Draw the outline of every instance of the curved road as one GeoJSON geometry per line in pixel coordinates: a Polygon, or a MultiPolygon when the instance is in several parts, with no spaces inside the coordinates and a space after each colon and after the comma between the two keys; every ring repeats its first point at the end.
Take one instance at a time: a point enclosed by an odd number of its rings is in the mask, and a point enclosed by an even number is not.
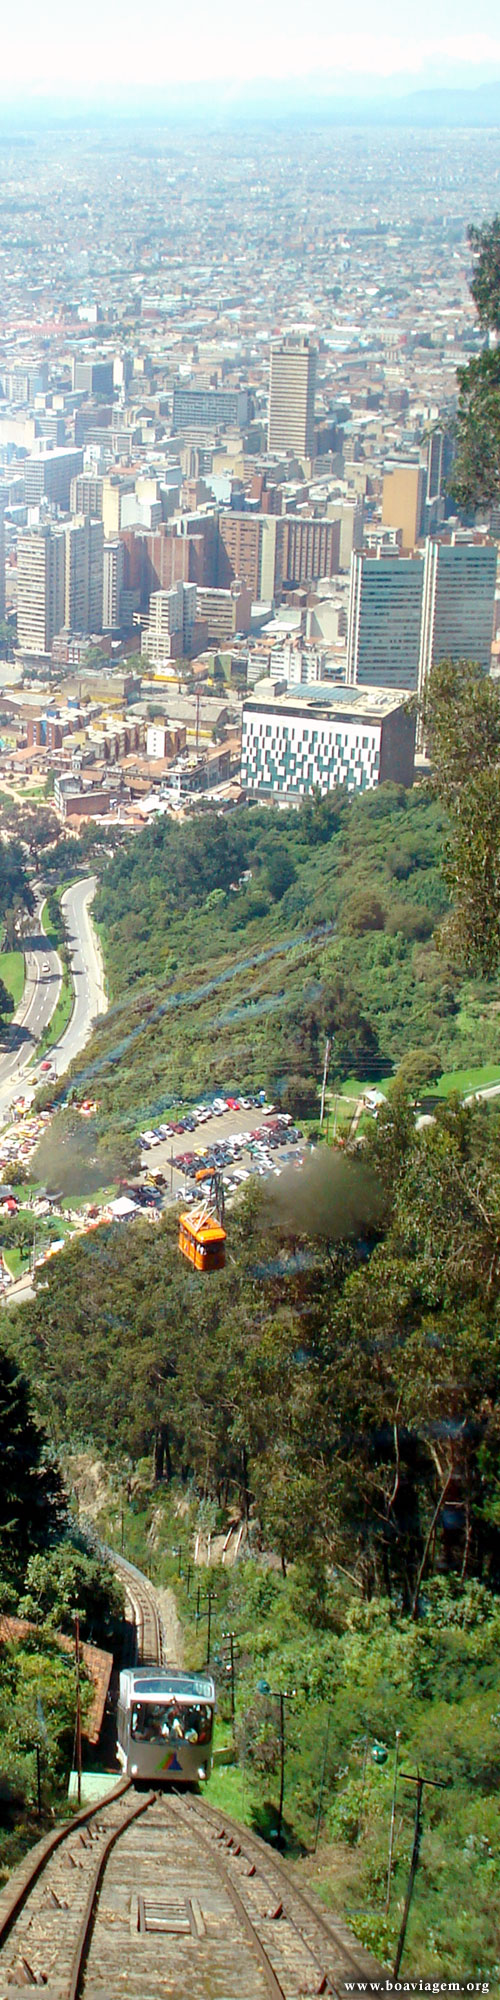
{"type": "Polygon", "coordinates": [[[96,877],[74,883],[61,899],[66,922],[71,953],[71,968],[75,995],[73,1012],[69,1023],[53,1052],[53,1068],[59,1078],[84,1048],[89,1037],[94,1018],[106,1011],[107,1002],[103,984],[102,964],[97,941],[90,917],[90,907],[96,887],[96,877]]]}
{"type": "MultiPolygon", "coordinates": [[[[24,941],[26,981],[23,999],[6,1037],[7,1046],[0,1058],[0,1122],[5,1122],[17,1097],[34,1086],[41,1077],[33,1062],[36,1047],[52,1017],[61,989],[61,965],[57,952],[51,949],[40,925],[40,911],[44,898],[33,919],[33,931],[24,941]]],[[[66,891],[62,899],[72,956],[72,973],[75,997],[71,1019],[59,1042],[50,1054],[54,1071],[59,1077],[83,1049],[90,1034],[93,1018],[105,1011],[107,1003],[103,985],[101,960],[89,912],[97,881],[93,877],[76,883],[66,891]]]]}

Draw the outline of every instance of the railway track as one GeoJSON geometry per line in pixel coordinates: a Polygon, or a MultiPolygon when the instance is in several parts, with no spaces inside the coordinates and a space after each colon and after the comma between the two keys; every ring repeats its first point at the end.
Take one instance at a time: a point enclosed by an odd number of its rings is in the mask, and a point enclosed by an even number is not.
{"type": "Polygon", "coordinates": [[[380,1970],[343,1927],[316,1910],[311,1900],[297,1889],[265,1844],[196,1798],[167,1793],[137,1793],[126,1781],[102,1802],[37,1846],[0,1896],[0,2000],[12,2000],[21,1988],[43,1987],[47,2000],[123,2000],[192,2000],[301,2000],[302,1995],[342,1995],[345,1980],[380,1978],[380,1970]]]}
{"type": "Polygon", "coordinates": [[[101,1545],[102,1551],[111,1561],[123,1585],[126,1598],[132,1611],[135,1634],[136,1662],[141,1665],[167,1665],[165,1636],[155,1590],[143,1573],[127,1560],[101,1545]]]}
{"type": "MultiPolygon", "coordinates": [[[[383,1972],[343,1924],[293,1881],[284,1863],[261,1839],[192,1793],[136,1789],[124,1778],[104,1800],[82,1812],[36,1845],[0,1894],[0,2000],[13,2000],[20,1989],[43,1988],[46,2000],[136,2000],[299,2000],[308,1995],[344,1996],[346,1980],[379,1981],[383,1972]]],[[[160,1664],[165,1658],[165,1642],[155,1592],[142,1573],[113,1552],[113,1561],[123,1581],[136,1627],[136,1651],[141,1664],[160,1664]]]]}

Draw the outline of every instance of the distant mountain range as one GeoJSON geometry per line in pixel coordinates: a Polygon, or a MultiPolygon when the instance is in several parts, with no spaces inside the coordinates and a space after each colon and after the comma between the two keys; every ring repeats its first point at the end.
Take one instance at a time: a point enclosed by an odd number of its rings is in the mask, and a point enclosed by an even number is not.
{"type": "Polygon", "coordinates": [[[338,79],[310,75],[299,82],[287,79],[280,85],[273,80],[258,80],[242,88],[239,83],[176,84],[172,95],[167,87],[135,92],[126,89],[112,96],[106,90],[92,98],[12,97],[3,104],[0,93],[0,128],[61,123],[82,119],[90,123],[96,118],[133,120],[138,124],[159,119],[177,124],[198,121],[231,125],[262,119],[280,124],[292,117],[302,123],[314,122],[344,127],[363,126],[419,128],[494,128],[500,126],[500,79],[473,87],[441,87],[399,92],[387,85],[385,93],[376,94],[367,87],[366,94],[338,96],[338,79]]]}

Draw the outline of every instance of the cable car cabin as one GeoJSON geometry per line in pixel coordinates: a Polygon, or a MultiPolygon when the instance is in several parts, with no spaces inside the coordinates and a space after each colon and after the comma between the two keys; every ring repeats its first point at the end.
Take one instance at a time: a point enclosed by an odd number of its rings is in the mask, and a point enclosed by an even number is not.
{"type": "Polygon", "coordinates": [[[203,1273],[207,1273],[224,1268],[226,1259],[226,1232],[215,1216],[204,1210],[201,1214],[194,1211],[181,1214],[179,1222],[178,1248],[191,1263],[195,1269],[203,1273]]]}
{"type": "Polygon", "coordinates": [[[124,1774],[137,1782],[143,1780],[156,1785],[198,1784],[207,1780],[212,1769],[212,1742],[215,1701],[215,1686],[210,1674],[185,1674],[172,1669],[151,1667],[128,1669],[120,1673],[117,1734],[117,1756],[124,1774]]]}

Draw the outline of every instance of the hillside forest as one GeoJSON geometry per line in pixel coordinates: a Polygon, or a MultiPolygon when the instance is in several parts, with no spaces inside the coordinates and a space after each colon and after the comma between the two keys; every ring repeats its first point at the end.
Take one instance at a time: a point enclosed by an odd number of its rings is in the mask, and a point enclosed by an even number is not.
{"type": "MultiPolygon", "coordinates": [[[[97,1102],[97,1145],[133,1155],[139,1129],[178,1103],[230,1089],[264,1088],[316,1131],[325,1038],[332,1038],[331,1089],[354,1077],[383,1080],[385,1099],[351,1146],[318,1144],[303,1171],[262,1190],[251,1182],[229,1211],[226,1270],[201,1279],[178,1254],[176,1212],[76,1236],[36,1281],[35,1296],[3,1316],[0,1379],[0,1434],[7,1474],[0,1505],[0,1552],[4,1610],[30,1619],[31,1640],[4,1646],[0,1666],[0,1719],[6,1732],[3,1864],[13,1858],[12,1799],[28,1801],[40,1682],[47,1737],[46,1797],[61,1802],[70,1746],[71,1695],[54,1636],[79,1596],[91,1631],[112,1634],[121,1613],[66,1496],[74,1455],[103,1463],[109,1495],[107,1534],[124,1534],[127,1549],[178,1590],[190,1660],[200,1662],[207,1637],[193,1618],[188,1579],[194,1532],[243,1524],[246,1560],[214,1575],[214,1629],[224,1683],[224,1633],[229,1619],[238,1655],[238,1684],[227,1771],[217,1773],[218,1794],[268,1832],[275,1826],[278,1750],[271,1690],[288,1689],[291,1701],[285,1832],[289,1853],[310,1858],[318,1828],[318,1762],[325,1758],[318,1886],[389,1966],[394,1963],[412,1843],[412,1804],[399,1792],[392,1900],[386,1897],[387,1839],[397,1731],[410,1777],[421,1767],[441,1788],[428,1793],[418,1881],[405,1951],[405,1972],[479,1981],[499,1995],[500,1679],[498,1661],[500,1570],[500,1100],[467,1101],[468,1088],[435,1099],[424,1123],[416,1113],[423,1085],[498,1061],[500,926],[500,704],[497,686],[466,661],[434,669],[425,714],[434,774],[407,792],[387,785],[366,796],[313,797],[289,814],[253,806],[226,816],[208,809],[180,827],[161,817],[103,866],[96,904],[112,1003],[58,1101],[92,1092],[97,1102]]],[[[467,478],[467,389],[463,384],[463,479],[467,478]]]]}

